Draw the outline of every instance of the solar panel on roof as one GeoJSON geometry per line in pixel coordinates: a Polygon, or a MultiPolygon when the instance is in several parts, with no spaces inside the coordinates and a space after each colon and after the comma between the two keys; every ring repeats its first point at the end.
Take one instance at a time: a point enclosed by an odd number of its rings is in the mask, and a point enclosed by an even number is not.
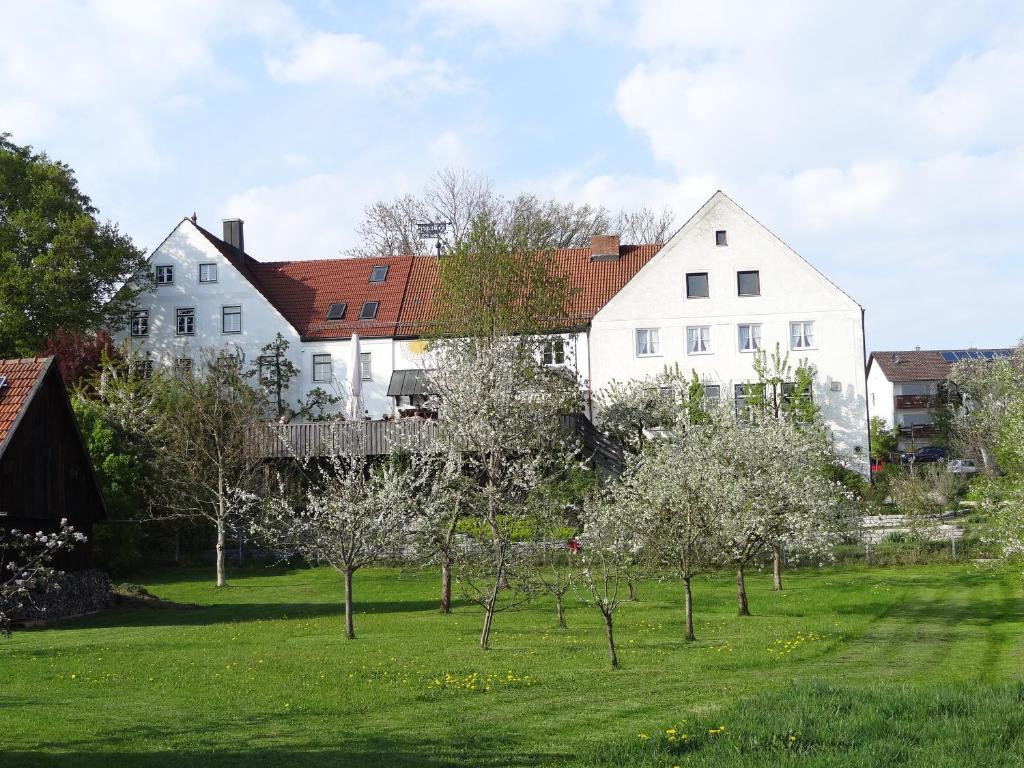
{"type": "Polygon", "coordinates": [[[944,360],[949,363],[953,363],[957,362],[957,357],[955,352],[942,352],[941,354],[944,360]]]}

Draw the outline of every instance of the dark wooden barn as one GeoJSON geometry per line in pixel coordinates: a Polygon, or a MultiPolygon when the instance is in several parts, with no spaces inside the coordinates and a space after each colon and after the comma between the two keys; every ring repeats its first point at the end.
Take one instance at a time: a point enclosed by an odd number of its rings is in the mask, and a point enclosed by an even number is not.
{"type": "MultiPolygon", "coordinates": [[[[91,540],[94,522],[106,518],[104,501],[57,366],[53,357],[15,360],[0,360],[0,526],[9,529],[55,531],[62,517],[91,540]]],[[[87,541],[54,561],[57,567],[69,570],[90,567],[91,545],[87,541]]]]}

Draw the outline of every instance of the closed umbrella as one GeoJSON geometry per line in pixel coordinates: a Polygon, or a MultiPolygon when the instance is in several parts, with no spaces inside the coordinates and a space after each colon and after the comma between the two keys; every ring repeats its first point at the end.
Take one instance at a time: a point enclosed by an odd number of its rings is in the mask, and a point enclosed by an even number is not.
{"type": "Polygon", "coordinates": [[[349,369],[349,379],[351,418],[355,420],[362,418],[363,412],[361,405],[361,384],[362,378],[359,334],[353,333],[351,339],[351,359],[349,369]]]}

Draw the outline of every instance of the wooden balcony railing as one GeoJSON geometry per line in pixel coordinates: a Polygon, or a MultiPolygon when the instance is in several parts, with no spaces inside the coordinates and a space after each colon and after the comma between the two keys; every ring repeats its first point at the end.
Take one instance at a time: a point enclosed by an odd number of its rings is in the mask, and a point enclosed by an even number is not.
{"type": "Polygon", "coordinates": [[[894,395],[894,406],[898,409],[917,409],[928,408],[933,405],[934,397],[929,395],[894,395]]]}
{"type": "Polygon", "coordinates": [[[937,430],[935,424],[921,424],[910,426],[899,426],[899,434],[902,436],[917,438],[931,437],[937,435],[937,430]]]}

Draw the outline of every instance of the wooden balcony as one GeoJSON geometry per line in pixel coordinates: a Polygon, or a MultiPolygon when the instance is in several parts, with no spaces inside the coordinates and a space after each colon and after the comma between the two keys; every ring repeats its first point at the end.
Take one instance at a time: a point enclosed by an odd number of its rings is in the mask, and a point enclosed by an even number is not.
{"type": "Polygon", "coordinates": [[[899,426],[899,435],[905,437],[920,438],[933,437],[938,433],[935,424],[920,424],[922,425],[904,426],[899,426]]]}
{"type": "MultiPolygon", "coordinates": [[[[390,421],[308,422],[262,425],[252,435],[251,447],[255,454],[265,459],[303,459],[348,454],[369,456],[384,455],[402,449],[429,452],[436,442],[438,431],[437,421],[428,419],[399,419],[390,421]]],[[[622,471],[625,463],[621,447],[604,435],[582,413],[562,416],[562,426],[577,435],[585,455],[602,471],[616,474],[622,471]]]]}
{"type": "Polygon", "coordinates": [[[894,405],[896,409],[923,409],[930,408],[933,404],[933,396],[929,395],[894,395],[894,405]]]}

